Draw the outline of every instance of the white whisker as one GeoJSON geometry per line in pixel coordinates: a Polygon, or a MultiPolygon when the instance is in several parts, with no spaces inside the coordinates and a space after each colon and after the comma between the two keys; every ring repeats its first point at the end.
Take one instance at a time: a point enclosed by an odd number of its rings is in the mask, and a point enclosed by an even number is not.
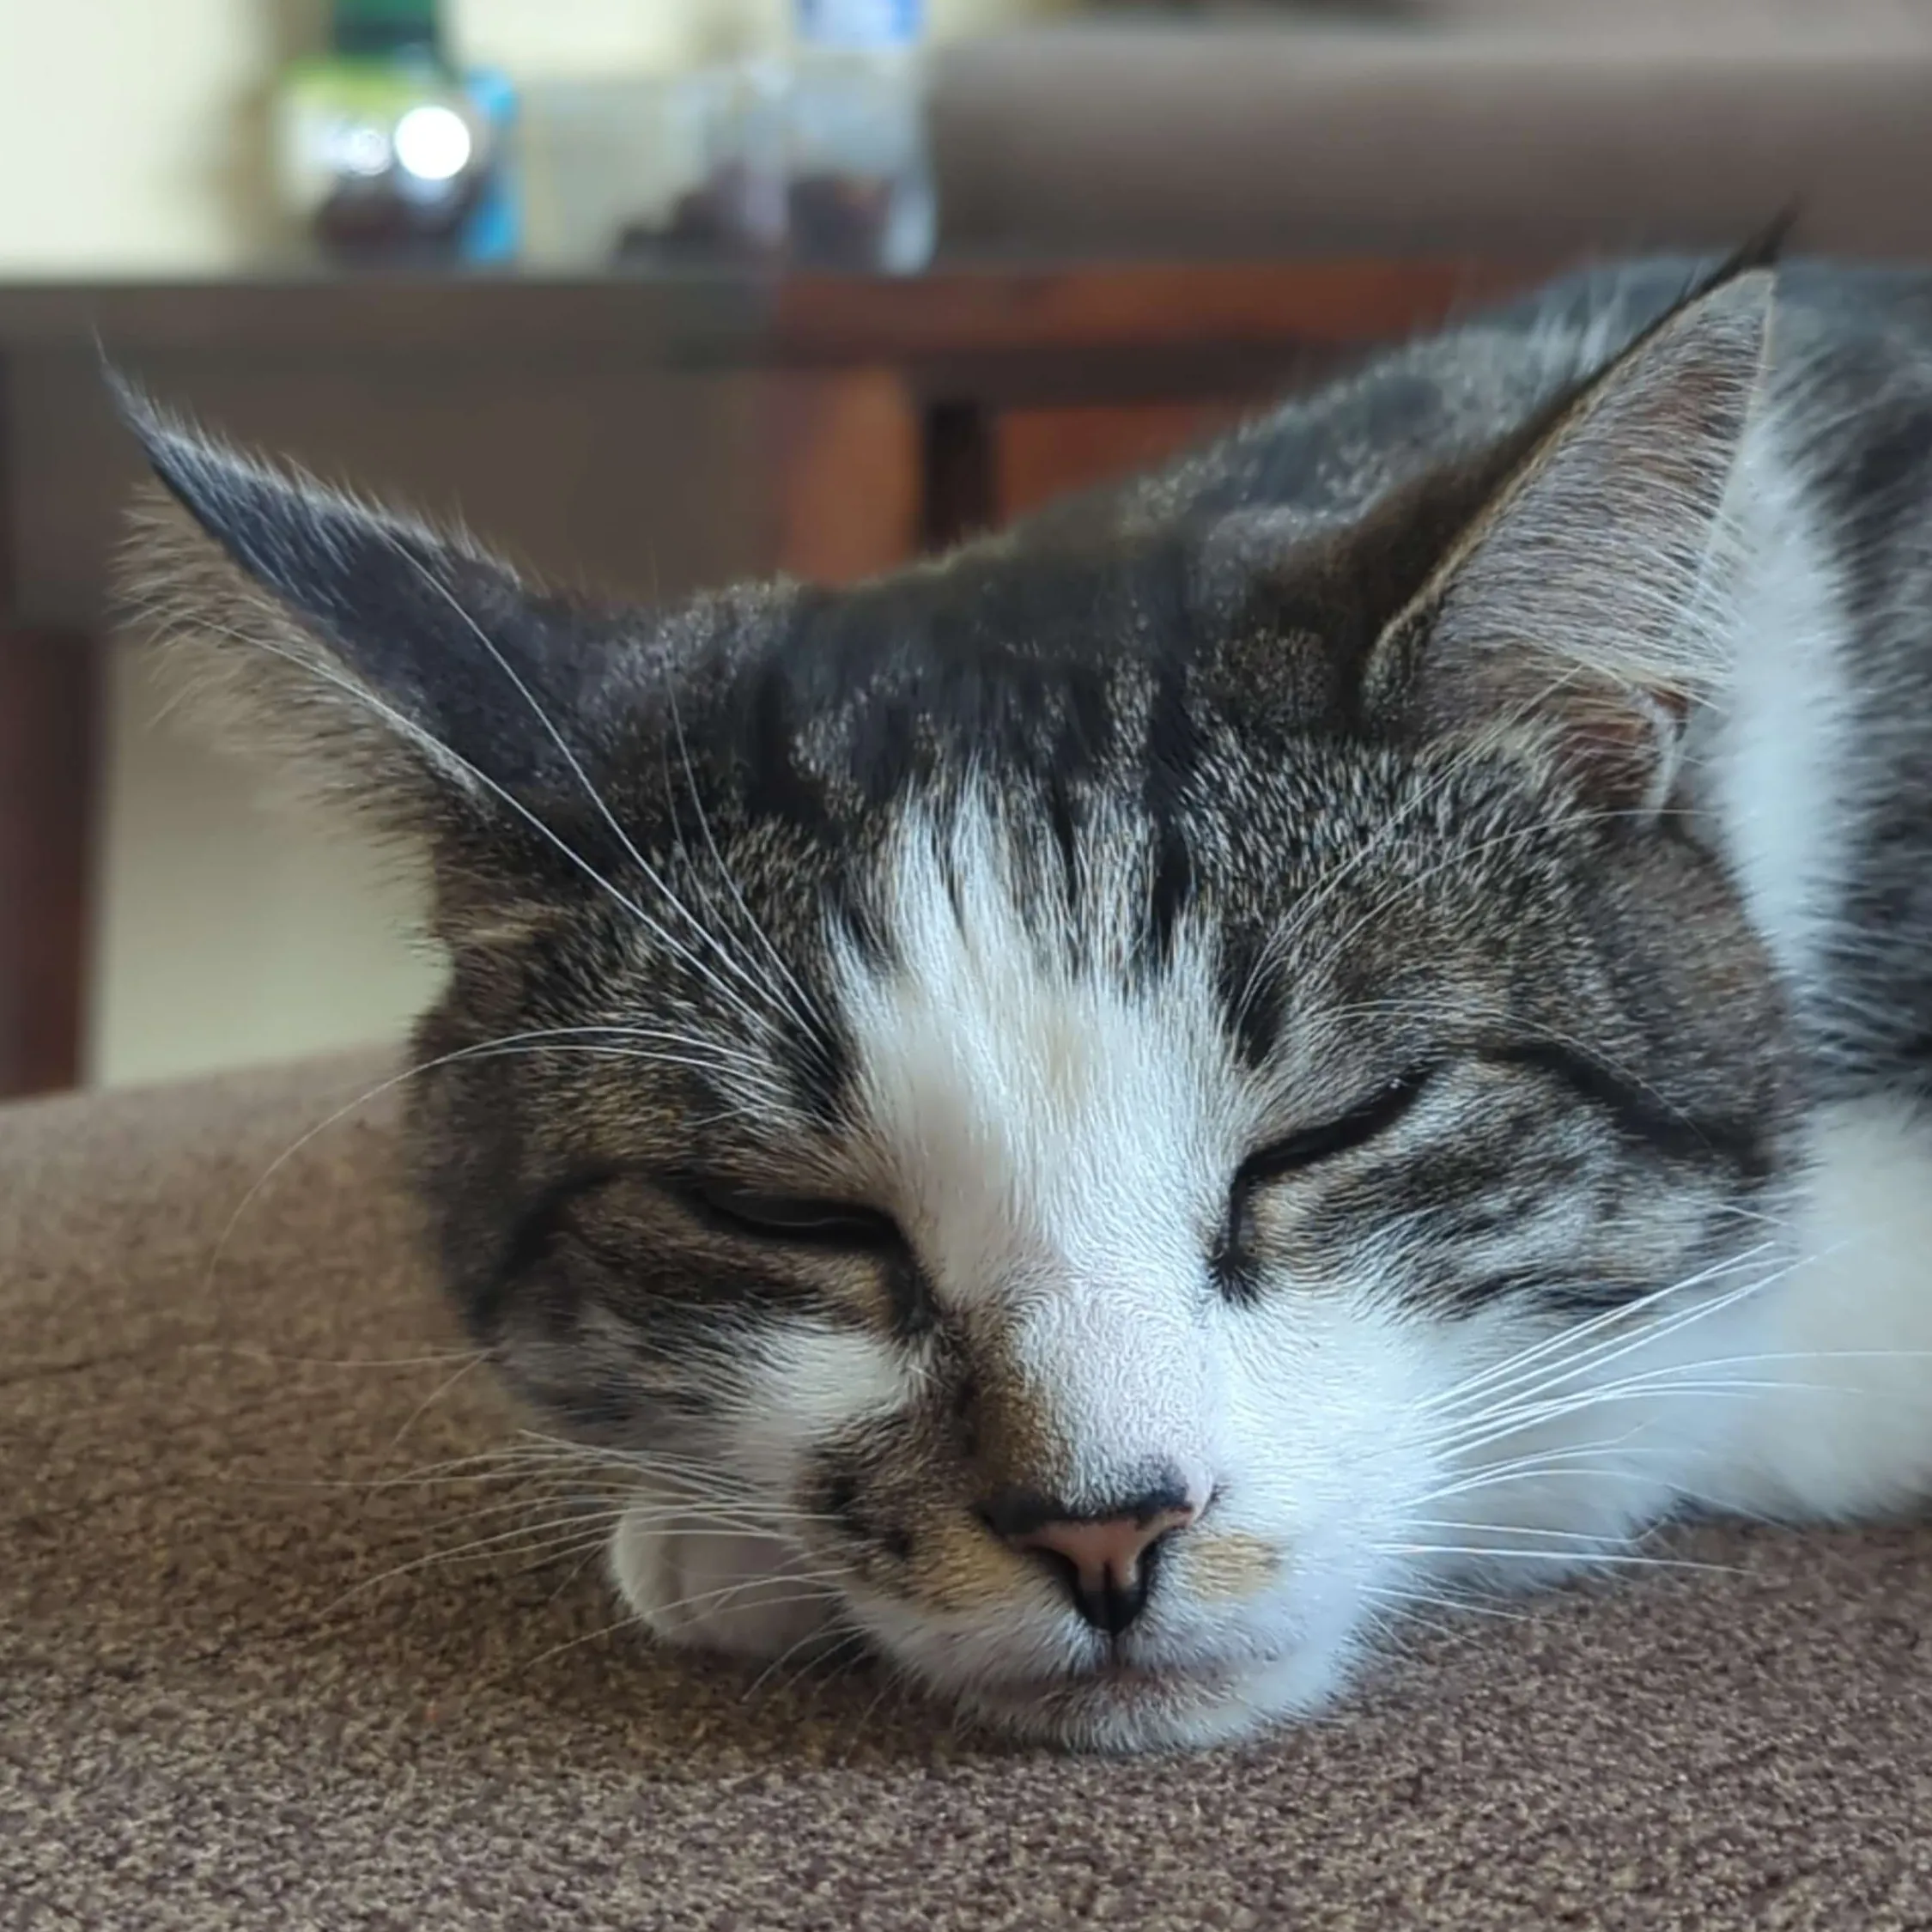
{"type": "MultiPolygon", "coordinates": [[[[1738,1566],[1656,1556],[1625,1550],[1580,1549],[1573,1552],[1479,1545],[1435,1545],[1424,1542],[1405,1542],[1377,1546],[1382,1554],[1408,1557],[1450,1557],[1464,1559],[1520,1563],[1552,1563],[1575,1567],[1609,1567],[1667,1569],[1733,1577],[1747,1574],[1738,1566]]],[[[1492,1534],[1510,1534],[1506,1527],[1492,1534]]]]}

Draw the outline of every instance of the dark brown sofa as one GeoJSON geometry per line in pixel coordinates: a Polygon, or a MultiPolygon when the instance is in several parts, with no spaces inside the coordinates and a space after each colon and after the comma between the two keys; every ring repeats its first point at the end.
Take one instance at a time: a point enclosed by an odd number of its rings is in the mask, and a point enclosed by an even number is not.
{"type": "Polygon", "coordinates": [[[1283,12],[1112,19],[1017,31],[951,49],[934,72],[934,125],[947,246],[966,255],[1276,258],[1312,253],[1552,257],[1677,246],[1728,246],[1793,206],[1804,248],[1875,257],[1932,255],[1932,7],[1919,0],[1419,0],[1409,24],[1342,27],[1283,12]]]}

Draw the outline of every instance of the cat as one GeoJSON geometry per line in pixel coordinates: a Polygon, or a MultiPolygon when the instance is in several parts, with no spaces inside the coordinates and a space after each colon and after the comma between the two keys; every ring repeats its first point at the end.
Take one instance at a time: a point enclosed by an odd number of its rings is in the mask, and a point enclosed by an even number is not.
{"type": "Polygon", "coordinates": [[[204,698],[320,797],[428,855],[448,986],[418,1029],[407,1139],[444,1279],[498,1371],[540,1415],[636,1485],[610,1539],[610,1573],[635,1616],[664,1640],[769,1661],[848,1639],[981,1720],[1071,1747],[1201,1747],[1328,1704],[1406,1610],[1615,1565],[1649,1528],[1687,1510],[1839,1519],[1909,1507],[1932,1473],[1932,276],[1745,258],[1591,269],[1382,354],[1175,465],[850,589],[762,583],[646,612],[552,595],[478,547],[221,444],[124,388],[123,408],[161,479],[131,564],[146,619],[204,698]]]}

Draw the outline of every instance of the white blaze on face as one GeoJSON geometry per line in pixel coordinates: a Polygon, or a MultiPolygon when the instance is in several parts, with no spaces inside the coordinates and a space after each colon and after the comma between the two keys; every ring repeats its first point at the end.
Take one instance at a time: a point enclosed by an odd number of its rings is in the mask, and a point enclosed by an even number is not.
{"type": "Polygon", "coordinates": [[[857,1097],[883,1189],[908,1230],[939,1303],[967,1329],[1000,1336],[1002,1359],[1067,1459],[1060,1475],[1098,1507],[1150,1466],[1171,1465],[1206,1483],[1218,1459],[1220,1399],[1202,1315],[1214,1291],[1206,1267],[1242,1139],[1242,1092],[1219,1028],[1210,956],[1182,922],[1167,970],[1135,975],[1132,957],[1149,891],[1143,843],[1126,827],[1085,840],[1075,904],[1060,927],[1057,878],[1038,884],[1032,921],[1024,917],[1012,841],[987,805],[969,801],[947,819],[913,817],[892,851],[878,901],[893,958],[884,966],[846,951],[841,997],[855,1047],[857,1097]]]}

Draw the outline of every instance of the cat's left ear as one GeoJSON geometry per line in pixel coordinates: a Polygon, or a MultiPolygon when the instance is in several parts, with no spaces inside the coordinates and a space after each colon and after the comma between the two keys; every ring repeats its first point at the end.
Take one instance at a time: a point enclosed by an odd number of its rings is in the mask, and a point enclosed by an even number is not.
{"type": "Polygon", "coordinates": [[[285,465],[260,459],[194,429],[116,380],[119,408],[163,487],[149,494],[123,568],[125,601],[183,681],[184,696],[295,788],[413,844],[456,828],[529,829],[557,799],[583,799],[596,756],[597,683],[622,642],[611,626],[544,592],[461,534],[440,532],[407,513],[373,507],[285,465]]]}
{"type": "Polygon", "coordinates": [[[1370,712],[1433,733],[1535,729],[1547,734],[1594,796],[1622,808],[1659,810],[1671,795],[1687,716],[1722,684],[1733,647],[1726,607],[1738,562],[1732,493],[1765,364],[1773,294],[1773,273],[1761,267],[1731,275],[1670,313],[1568,402],[1375,646],[1364,692],[1370,712]]]}

